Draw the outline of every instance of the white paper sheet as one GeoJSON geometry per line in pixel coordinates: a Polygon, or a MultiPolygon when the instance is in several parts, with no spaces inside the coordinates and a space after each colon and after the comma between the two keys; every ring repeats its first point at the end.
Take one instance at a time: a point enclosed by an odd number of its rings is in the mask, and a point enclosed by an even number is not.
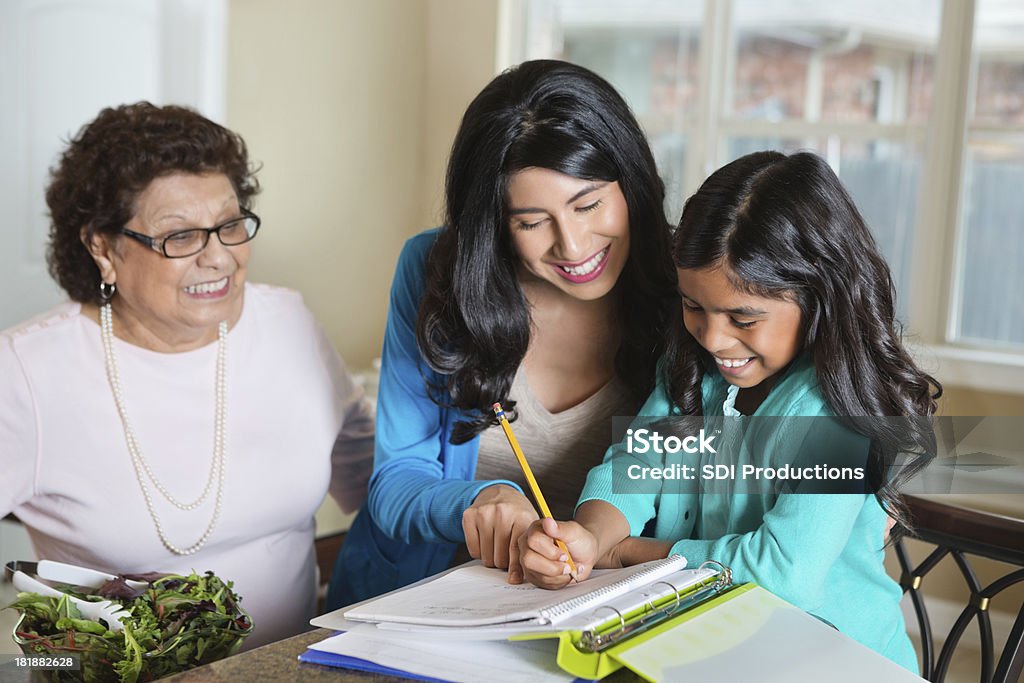
{"type": "Polygon", "coordinates": [[[582,612],[635,588],[648,584],[684,567],[686,562],[682,557],[675,557],[622,569],[598,571],[585,581],[554,591],[544,590],[528,584],[510,585],[505,572],[476,564],[459,568],[423,585],[390,594],[345,611],[344,618],[354,620],[449,626],[480,626],[531,620],[537,623],[559,623],[559,606],[572,601],[572,609],[560,610],[561,619],[582,612]],[[546,610],[555,610],[555,615],[547,615],[546,610]]]}
{"type": "Polygon", "coordinates": [[[554,624],[539,624],[534,621],[480,626],[469,626],[453,625],[443,626],[387,622],[376,623],[377,628],[386,631],[416,632],[417,637],[445,640],[503,640],[515,635],[538,633],[555,633],[567,630],[591,630],[616,619],[619,614],[625,615],[646,604],[660,604],[669,596],[717,575],[714,569],[706,568],[687,569],[674,572],[660,580],[605,601],[598,606],[561,620],[554,624]]]}

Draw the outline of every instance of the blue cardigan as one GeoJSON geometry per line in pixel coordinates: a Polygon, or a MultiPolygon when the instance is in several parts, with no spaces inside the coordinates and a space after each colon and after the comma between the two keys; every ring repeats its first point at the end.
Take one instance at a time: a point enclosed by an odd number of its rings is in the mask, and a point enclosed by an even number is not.
{"type": "Polygon", "coordinates": [[[511,481],[474,481],[479,441],[478,437],[457,446],[448,442],[455,423],[468,418],[459,410],[439,407],[427,394],[426,380],[443,387],[443,378],[424,363],[416,341],[416,320],[425,285],[425,264],[439,229],[422,232],[405,243],[398,261],[392,287],[383,350],[377,405],[374,473],[370,482],[369,497],[346,536],[332,574],[325,607],[332,610],[398,588],[448,568],[458,544],[464,543],[461,516],[482,489],[499,482],[520,489],[511,481]]]}
{"type": "MultiPolygon", "coordinates": [[[[916,673],[917,659],[906,631],[899,605],[903,592],[882,566],[886,514],[872,494],[774,493],[770,484],[756,493],[719,493],[684,485],[673,487],[666,483],[662,490],[633,483],[624,476],[623,459],[633,460],[622,443],[609,448],[604,462],[591,470],[579,501],[599,499],[616,506],[628,520],[632,535],[638,536],[652,518],[656,538],[675,542],[670,552],[686,557],[691,567],[711,558],[732,568],[735,581],[753,581],[793,604],[835,625],[839,630],[916,673]]],[[[822,422],[802,417],[833,416],[820,391],[815,370],[808,357],[798,358],[753,414],[765,428],[752,455],[762,464],[793,462],[806,447],[814,458],[831,462],[837,438],[862,439],[857,435],[828,432],[830,440],[822,444],[806,432],[813,425],[816,431],[822,422]]],[[[708,417],[737,415],[731,405],[736,395],[716,372],[705,376],[702,386],[704,415],[708,417]]],[[[661,383],[639,412],[641,416],[666,416],[678,412],[661,383]]],[[[717,455],[688,456],[694,465],[726,462],[721,446],[717,455]]]]}

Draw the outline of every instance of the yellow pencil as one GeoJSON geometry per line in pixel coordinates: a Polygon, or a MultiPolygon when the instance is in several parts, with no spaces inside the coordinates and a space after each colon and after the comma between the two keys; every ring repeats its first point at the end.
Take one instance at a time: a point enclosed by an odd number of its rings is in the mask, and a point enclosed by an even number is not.
{"type": "MultiPolygon", "coordinates": [[[[546,518],[553,518],[529,465],[520,447],[502,408],[500,403],[494,403],[492,408],[503,429],[509,443],[527,480],[542,515],[546,518]]],[[[570,575],[574,581],[578,581],[578,572],[567,547],[562,541],[556,539],[556,544],[565,554],[567,563],[570,569],[570,575]]]]}

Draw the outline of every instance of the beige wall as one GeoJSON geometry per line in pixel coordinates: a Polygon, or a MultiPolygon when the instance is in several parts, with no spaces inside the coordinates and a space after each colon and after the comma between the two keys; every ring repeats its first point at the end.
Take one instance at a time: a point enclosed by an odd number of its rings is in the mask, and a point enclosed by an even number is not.
{"type": "Polygon", "coordinates": [[[1024,416],[1024,393],[1018,394],[1011,394],[989,391],[982,391],[960,387],[944,387],[944,394],[940,401],[940,407],[939,414],[944,415],[971,416],[1024,416]]]}
{"type": "Polygon", "coordinates": [[[423,179],[420,198],[422,210],[434,224],[439,224],[442,215],[444,172],[451,144],[465,110],[472,99],[495,75],[498,16],[498,0],[428,0],[427,21],[427,45],[425,62],[427,66],[427,91],[425,97],[423,139],[423,179]]]}
{"type": "MultiPolygon", "coordinates": [[[[498,0],[252,0],[230,0],[227,124],[246,138],[252,157],[264,165],[259,177],[264,189],[256,203],[265,225],[254,250],[250,279],[289,286],[299,290],[351,368],[365,370],[380,352],[394,264],[404,239],[440,221],[444,169],[451,142],[467,103],[494,75],[498,0]]],[[[325,534],[348,527],[350,520],[329,499],[317,514],[317,532],[325,534]]]]}
{"type": "Polygon", "coordinates": [[[352,369],[364,369],[380,353],[393,265],[405,238],[439,221],[444,165],[452,137],[466,104],[493,75],[498,0],[298,0],[286,3],[275,0],[232,0],[230,4],[227,124],[246,138],[253,158],[264,165],[259,177],[264,188],[256,204],[265,224],[254,250],[250,279],[298,288],[352,369]]]}
{"type": "Polygon", "coordinates": [[[253,158],[263,163],[260,179],[264,189],[256,204],[266,226],[255,246],[250,279],[298,288],[352,368],[365,368],[379,352],[393,263],[405,235],[421,221],[417,191],[423,91],[424,4],[405,0],[378,0],[372,3],[329,0],[232,0],[229,12],[228,124],[247,139],[253,158]]]}

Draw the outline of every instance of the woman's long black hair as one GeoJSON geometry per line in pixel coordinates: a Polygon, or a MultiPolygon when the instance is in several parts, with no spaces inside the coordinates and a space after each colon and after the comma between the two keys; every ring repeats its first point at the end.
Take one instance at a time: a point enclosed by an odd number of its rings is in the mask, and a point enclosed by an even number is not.
{"type": "Polygon", "coordinates": [[[443,377],[444,386],[429,386],[431,396],[441,405],[459,408],[475,418],[456,424],[450,442],[465,443],[493,422],[490,406],[496,401],[508,402],[508,391],[530,341],[530,311],[516,276],[517,258],[509,235],[505,196],[511,174],[530,167],[546,168],[586,180],[617,181],[628,205],[631,251],[615,291],[622,297],[622,341],[616,357],[616,370],[639,405],[653,387],[656,363],[664,348],[664,334],[677,303],[674,273],[670,256],[670,229],[663,210],[664,188],[645,137],[626,103],[608,82],[587,69],[566,62],[541,60],[525,62],[498,75],[469,105],[453,144],[446,177],[445,223],[427,260],[427,288],[421,301],[417,324],[417,342],[428,365],[443,377]]]}
{"type": "MultiPolygon", "coordinates": [[[[822,394],[834,414],[851,428],[871,439],[870,477],[880,500],[891,517],[906,523],[896,489],[936,453],[935,435],[927,418],[935,412],[942,385],[917,367],[901,342],[902,330],[895,314],[895,291],[890,271],[858,209],[834,172],[822,158],[810,153],[758,152],[739,158],[715,172],[687,202],[674,237],[673,258],[678,269],[698,269],[721,266],[737,288],[759,296],[790,299],[800,307],[804,329],[803,348],[811,353],[822,394]],[[887,477],[898,453],[912,457],[898,478],[887,477]],[[908,419],[862,419],[896,417],[908,419]]],[[[684,329],[671,344],[667,364],[669,395],[682,414],[701,415],[701,382],[705,372],[713,372],[713,359],[684,329]]]]}

